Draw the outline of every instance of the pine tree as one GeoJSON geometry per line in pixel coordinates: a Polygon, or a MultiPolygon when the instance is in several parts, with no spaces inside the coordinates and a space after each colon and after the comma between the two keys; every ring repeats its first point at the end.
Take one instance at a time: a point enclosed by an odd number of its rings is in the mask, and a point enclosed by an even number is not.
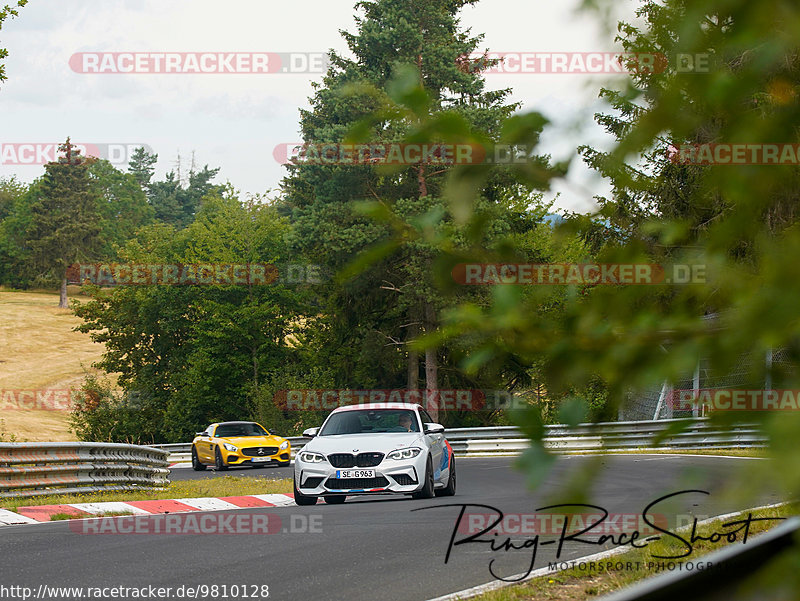
{"type": "Polygon", "coordinates": [[[129,162],[128,172],[133,175],[141,187],[143,191],[147,192],[149,188],[156,167],[154,167],[158,160],[158,154],[154,153],[149,153],[143,146],[135,149],[129,162]]]}
{"type": "Polygon", "coordinates": [[[68,139],[58,148],[63,155],[55,162],[51,162],[46,165],[41,187],[41,193],[31,207],[32,221],[30,238],[27,242],[31,247],[36,264],[43,271],[52,271],[61,281],[59,308],[67,308],[67,269],[72,263],[92,259],[100,244],[101,221],[100,200],[89,174],[90,159],[81,156],[79,151],[68,139]]]}
{"type": "Polygon", "coordinates": [[[178,171],[169,171],[162,181],[149,182],[147,189],[148,200],[154,211],[156,219],[180,229],[189,226],[194,220],[196,215],[200,209],[204,197],[222,194],[224,186],[211,183],[219,172],[219,168],[210,169],[207,164],[197,172],[193,165],[189,172],[187,185],[181,180],[180,163],[178,163],[178,171]]]}
{"type": "MultiPolygon", "coordinates": [[[[294,248],[312,260],[338,271],[366,249],[394,249],[343,287],[331,287],[326,300],[331,317],[330,336],[326,341],[342,364],[344,385],[404,385],[415,388],[420,374],[419,356],[408,344],[420,334],[435,332],[444,302],[433,284],[434,248],[421,242],[392,248],[392,229],[358,214],[354,207],[361,200],[378,200],[404,219],[412,220],[439,213],[441,217],[433,221],[438,228],[452,220],[442,195],[449,167],[421,163],[390,173],[370,165],[300,165],[290,167],[290,175],[284,180],[285,202],[291,208],[295,224],[294,248]],[[404,350],[406,368],[399,368],[397,348],[404,350]]],[[[471,60],[482,38],[460,28],[459,11],[478,0],[376,0],[357,3],[364,16],[357,19],[357,33],[342,32],[355,60],[331,54],[332,65],[311,99],[311,110],[301,112],[301,132],[305,144],[341,143],[358,124],[373,119],[364,143],[392,143],[402,139],[417,125],[394,104],[392,96],[412,72],[427,99],[425,119],[448,112],[462,118],[476,137],[497,140],[502,124],[518,107],[505,101],[510,90],[486,91],[481,72],[481,62],[471,60]],[[401,116],[375,119],[371,117],[385,109],[401,116]]],[[[429,347],[425,352],[425,388],[433,394],[439,389],[441,352],[429,347]]],[[[497,197],[496,182],[483,191],[486,198],[497,197]]]]}

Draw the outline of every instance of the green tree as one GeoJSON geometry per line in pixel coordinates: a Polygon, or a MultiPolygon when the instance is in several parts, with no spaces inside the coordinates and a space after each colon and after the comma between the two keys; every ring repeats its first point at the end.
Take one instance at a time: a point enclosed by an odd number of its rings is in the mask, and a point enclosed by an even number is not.
{"type": "Polygon", "coordinates": [[[28,241],[34,261],[39,269],[52,272],[61,283],[59,308],[67,308],[67,269],[71,264],[95,257],[98,250],[102,228],[98,194],[93,186],[89,171],[91,160],[84,158],[67,137],[66,143],[59,146],[59,151],[65,154],[56,161],[48,163],[39,189],[40,194],[31,207],[31,222],[28,241]]]}
{"type": "MultiPolygon", "coordinates": [[[[565,393],[575,386],[587,388],[598,375],[607,386],[611,407],[621,404],[629,390],[681,379],[703,358],[714,375],[728,374],[744,356],[749,363],[748,381],[763,382],[768,368],[762,358],[770,348],[783,347],[789,366],[772,370],[772,388],[796,389],[798,382],[798,251],[800,247],[796,206],[800,190],[796,157],[787,164],[732,164],[686,165],[664,160],[677,144],[693,143],[797,144],[800,109],[798,53],[800,10],[796,5],[770,1],[755,5],[744,0],[643,2],[640,26],[619,25],[625,51],[664,54],[668,60],[663,71],[634,73],[622,91],[606,94],[620,113],[599,118],[615,135],[616,145],[605,155],[588,151],[587,158],[613,180],[614,191],[595,220],[568,220],[558,231],[586,233],[599,223],[618,235],[599,247],[599,263],[647,263],[665,261],[703,267],[706,276],[683,286],[598,286],[593,289],[569,288],[559,314],[547,316],[537,310],[548,293],[500,287],[487,307],[466,304],[449,313],[442,328],[448,336],[471,340],[476,351],[462,366],[472,372],[499,354],[509,354],[522,364],[541,364],[550,393],[565,393]],[[710,70],[683,74],[676,67],[677,55],[712,57],[710,70]]],[[[780,459],[747,476],[747,483],[780,482],[789,498],[797,496],[800,468],[794,444],[800,424],[796,414],[757,413],[713,416],[721,423],[759,422],[771,438],[771,452],[780,459]]],[[[516,418],[534,442],[522,460],[534,484],[540,482],[552,461],[541,443],[541,415],[532,409],[516,418]]],[[[480,198],[462,183],[471,175],[465,170],[454,183],[453,200],[464,204],[473,217],[480,198]]],[[[562,420],[573,421],[580,411],[562,412],[562,420]]],[[[487,255],[475,252],[475,261],[487,255]]]]}
{"type": "Polygon", "coordinates": [[[30,257],[30,250],[25,243],[31,220],[30,206],[31,200],[35,195],[36,182],[29,186],[22,184],[12,179],[0,181],[0,284],[21,287],[27,286],[31,279],[35,278],[30,257]]]}
{"type": "Polygon", "coordinates": [[[167,173],[164,180],[152,182],[148,185],[148,199],[155,213],[156,220],[181,228],[185,227],[192,223],[204,197],[215,194],[221,194],[224,186],[210,183],[218,173],[220,168],[210,169],[206,164],[201,170],[197,171],[193,168],[189,171],[188,184],[184,186],[179,176],[173,171],[167,173]]]}
{"type": "Polygon", "coordinates": [[[12,213],[15,205],[21,197],[25,194],[29,186],[20,182],[14,177],[10,178],[0,178],[0,222],[12,213]]]}
{"type": "MultiPolygon", "coordinates": [[[[13,179],[0,182],[0,213],[4,218],[0,220],[0,283],[25,288],[32,286],[56,286],[60,283],[52,270],[42,273],[41,257],[36,257],[39,261],[38,266],[34,264],[31,241],[34,236],[32,206],[42,206],[45,178],[40,178],[28,187],[13,179]]],[[[91,195],[96,198],[100,230],[93,259],[111,261],[117,259],[117,250],[133,237],[137,229],[153,221],[153,211],[132,175],[122,173],[105,160],[93,160],[88,162],[88,172],[91,185],[91,195]]]]}
{"type": "MultiPolygon", "coordinates": [[[[26,5],[29,0],[17,0],[16,4],[8,5],[3,6],[0,10],[0,31],[2,28],[3,22],[7,19],[18,16],[18,9],[26,5]]],[[[5,81],[7,78],[5,74],[5,66],[2,61],[8,56],[8,51],[4,48],[0,48],[0,82],[5,81]]]]}
{"type": "MultiPolygon", "coordinates": [[[[116,426],[113,433],[118,440],[131,435],[165,442],[188,439],[203,424],[219,420],[248,418],[254,411],[256,392],[270,375],[279,372],[283,365],[292,361],[292,350],[288,342],[303,304],[300,292],[281,284],[269,285],[186,285],[120,286],[110,291],[88,286],[92,301],[74,306],[77,315],[85,321],[78,330],[90,333],[95,341],[106,343],[106,352],[97,367],[119,375],[118,384],[130,394],[134,394],[147,419],[138,433],[116,426]]],[[[289,224],[271,206],[257,202],[241,202],[229,188],[224,195],[204,197],[197,219],[188,227],[178,231],[164,224],[146,225],[122,251],[123,260],[148,264],[212,264],[279,263],[287,259],[284,238],[289,224]]],[[[103,425],[111,397],[97,408],[79,415],[83,424],[103,425]]]]}
{"type": "Polygon", "coordinates": [[[130,239],[135,237],[136,230],[154,221],[154,211],[147,201],[146,195],[141,189],[134,175],[122,172],[105,160],[96,160],[89,165],[89,173],[95,190],[100,200],[101,226],[102,249],[99,256],[106,260],[116,259],[117,249],[121,247],[130,239]]]}
{"type": "MultiPolygon", "coordinates": [[[[340,354],[338,382],[343,386],[403,386],[438,390],[444,376],[447,385],[466,381],[453,369],[440,370],[442,360],[453,356],[444,349],[424,348],[424,376],[418,351],[412,343],[421,335],[436,332],[442,311],[451,301],[442,296],[434,284],[435,245],[416,234],[404,242],[395,238],[391,222],[403,221],[415,224],[406,234],[426,230],[435,237],[459,229],[442,194],[450,167],[420,162],[395,169],[371,165],[335,165],[299,164],[291,167],[284,184],[284,202],[291,208],[294,225],[292,247],[308,259],[351,276],[343,285],[331,284],[323,302],[328,321],[319,344],[340,354]],[[350,265],[357,255],[366,249],[370,262],[350,265]],[[381,214],[383,222],[368,218],[381,214]]],[[[357,33],[342,33],[355,59],[331,54],[332,67],[315,90],[310,111],[301,111],[301,133],[305,144],[355,142],[382,143],[419,142],[427,127],[435,140],[482,146],[497,138],[504,122],[517,107],[506,102],[508,90],[486,92],[480,70],[487,64],[468,59],[482,39],[460,29],[459,11],[476,0],[418,1],[378,0],[355,5],[365,15],[357,19],[357,33]]],[[[493,210],[509,181],[498,168],[482,187],[488,213],[495,221],[497,233],[509,228],[502,210],[493,210]]]]}
{"type": "Polygon", "coordinates": [[[183,210],[180,198],[183,192],[180,181],[177,179],[175,173],[171,171],[166,174],[164,180],[151,183],[148,188],[148,200],[153,208],[156,219],[163,223],[178,226],[183,223],[183,210]]]}
{"type": "Polygon", "coordinates": [[[143,146],[135,149],[129,162],[128,171],[135,178],[142,190],[146,192],[149,188],[155,169],[155,165],[158,159],[158,154],[154,153],[149,153],[143,146]]]}

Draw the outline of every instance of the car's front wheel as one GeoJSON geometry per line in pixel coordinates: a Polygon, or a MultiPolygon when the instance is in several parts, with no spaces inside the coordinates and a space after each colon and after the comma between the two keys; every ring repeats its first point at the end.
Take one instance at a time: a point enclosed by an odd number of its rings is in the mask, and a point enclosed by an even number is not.
{"type": "Polygon", "coordinates": [[[294,498],[295,502],[298,506],[302,506],[315,505],[317,501],[317,497],[315,496],[305,495],[299,492],[296,485],[296,480],[293,484],[294,494],[294,498]]]}
{"type": "Polygon", "coordinates": [[[412,497],[416,499],[428,499],[434,497],[434,481],[431,458],[429,456],[427,460],[426,467],[425,482],[422,488],[418,491],[412,494],[412,497]]]}
{"type": "Polygon", "coordinates": [[[220,471],[226,470],[228,466],[225,465],[223,460],[222,455],[218,447],[215,450],[215,470],[220,471]]]}
{"type": "Polygon", "coordinates": [[[200,462],[195,448],[193,445],[191,452],[191,458],[192,468],[196,471],[201,471],[205,470],[207,466],[200,462]]]}
{"type": "Polygon", "coordinates": [[[455,460],[454,455],[451,459],[450,473],[446,487],[435,491],[436,496],[454,496],[456,492],[456,471],[455,460]]]}

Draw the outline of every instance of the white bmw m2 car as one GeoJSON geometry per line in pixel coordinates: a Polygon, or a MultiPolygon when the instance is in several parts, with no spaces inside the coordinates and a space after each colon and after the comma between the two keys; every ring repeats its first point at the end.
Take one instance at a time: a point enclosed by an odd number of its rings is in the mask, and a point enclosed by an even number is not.
{"type": "Polygon", "coordinates": [[[313,438],[296,455],[294,469],[294,497],[297,505],[313,505],[320,496],[328,503],[343,503],[347,496],[394,493],[411,495],[416,498],[430,498],[434,496],[453,496],[456,490],[456,475],[454,454],[444,435],[444,427],[434,422],[422,406],[414,404],[389,403],[355,405],[337,408],[328,416],[321,427],[308,429],[303,434],[313,438]]]}

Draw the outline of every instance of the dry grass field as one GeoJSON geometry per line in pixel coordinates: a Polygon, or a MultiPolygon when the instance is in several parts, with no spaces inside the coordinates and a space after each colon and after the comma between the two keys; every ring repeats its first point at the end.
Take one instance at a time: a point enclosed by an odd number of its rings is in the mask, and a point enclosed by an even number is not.
{"type": "MultiPolygon", "coordinates": [[[[19,441],[62,441],[77,440],[68,425],[68,412],[64,410],[31,410],[33,394],[41,394],[45,405],[59,393],[66,399],[66,389],[78,387],[86,370],[97,372],[90,366],[102,356],[103,346],[92,341],[88,335],[72,331],[81,321],[68,309],[58,309],[58,293],[6,291],[0,288],[0,421],[0,433],[6,440],[12,435],[19,441]]],[[[70,298],[82,298],[74,296],[79,290],[70,288],[70,298]]]]}

